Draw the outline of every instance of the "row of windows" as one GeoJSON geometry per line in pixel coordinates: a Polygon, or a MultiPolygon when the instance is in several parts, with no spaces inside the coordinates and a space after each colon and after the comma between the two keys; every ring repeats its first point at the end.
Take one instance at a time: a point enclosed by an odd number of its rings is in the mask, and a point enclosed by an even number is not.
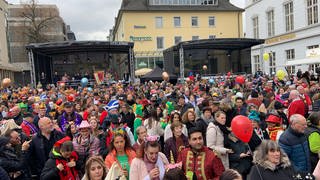
{"type": "MultiPolygon", "coordinates": [[[[318,23],[318,0],[307,0],[307,24],[310,25],[318,23]]],[[[293,10],[294,10],[292,1],[289,2],[285,4],[284,5],[284,9],[285,27],[285,31],[288,32],[294,30],[294,14],[293,10]]],[[[266,13],[267,19],[267,33],[268,37],[274,36],[275,34],[275,20],[274,18],[275,14],[274,10],[271,10],[266,13]]],[[[253,32],[253,37],[255,38],[259,38],[259,18],[260,17],[256,16],[252,18],[253,32]]]]}
{"type": "MultiPolygon", "coordinates": [[[[276,54],[275,52],[271,52],[270,54],[269,52],[269,69],[271,75],[276,69],[276,54]]],[[[261,65],[260,57],[259,55],[255,55],[254,57],[253,55],[253,65],[256,71],[261,69],[262,63],[261,65]]],[[[288,61],[290,61],[295,59],[295,49],[287,49],[286,51],[285,49],[286,59],[288,61]]],[[[295,73],[295,66],[287,66],[288,73],[293,74],[291,73],[295,73]]],[[[319,48],[319,45],[310,45],[312,46],[307,46],[307,49],[312,49],[319,48]]],[[[310,65],[309,70],[311,66],[312,67],[311,70],[316,69],[313,67],[317,67],[314,65],[310,65]]]]}
{"type": "MultiPolygon", "coordinates": [[[[157,44],[157,49],[162,49],[166,48],[164,46],[164,37],[158,37],[156,38],[157,44]]],[[[174,43],[177,44],[181,42],[182,42],[182,36],[175,36],[174,39],[174,43]]],[[[192,36],[192,40],[198,40],[200,39],[199,36],[192,36]]],[[[213,35],[209,35],[208,39],[213,39],[217,36],[213,35]]]]}
{"type": "Polygon", "coordinates": [[[149,5],[218,5],[218,0],[149,0],[149,5]]]}
{"type": "MultiPolygon", "coordinates": [[[[155,24],[156,28],[163,28],[163,17],[155,17],[155,24]]],[[[198,27],[199,25],[199,18],[196,16],[192,16],[190,22],[192,27],[198,27]]],[[[181,17],[177,16],[175,17],[173,17],[173,26],[176,27],[181,27],[181,17]]],[[[215,25],[215,17],[213,16],[209,16],[208,19],[208,23],[209,27],[214,27],[215,25]]]]}

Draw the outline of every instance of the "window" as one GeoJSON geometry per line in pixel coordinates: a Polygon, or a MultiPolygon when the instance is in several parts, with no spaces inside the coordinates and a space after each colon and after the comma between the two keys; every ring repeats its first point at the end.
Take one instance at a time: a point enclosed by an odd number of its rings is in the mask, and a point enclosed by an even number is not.
{"type": "Polygon", "coordinates": [[[209,39],[215,39],[217,37],[214,35],[209,35],[209,39]]]}
{"type": "Polygon", "coordinates": [[[312,46],[307,46],[307,49],[314,49],[319,48],[319,45],[310,45],[312,46]]]}
{"type": "Polygon", "coordinates": [[[287,60],[291,60],[295,59],[295,50],[294,49],[290,49],[285,51],[286,53],[286,58],[287,60]]]}
{"type": "Polygon", "coordinates": [[[164,47],[164,37],[157,37],[157,49],[163,49],[164,47]]]}
{"type": "Polygon", "coordinates": [[[161,17],[156,17],[155,20],[156,28],[162,28],[163,26],[163,18],[161,17]]]}
{"type": "MultiPolygon", "coordinates": [[[[317,72],[316,71],[319,66],[320,68],[320,64],[313,64],[309,65],[309,71],[317,72]]],[[[318,75],[320,74],[318,73],[317,73],[318,75]]]]}
{"type": "Polygon", "coordinates": [[[174,17],[174,27],[181,27],[181,18],[179,17],[174,17]]]}
{"type": "Polygon", "coordinates": [[[209,19],[209,21],[208,22],[210,27],[215,26],[215,17],[214,16],[210,16],[209,19]]]}
{"type": "Polygon", "coordinates": [[[258,17],[254,17],[252,20],[253,24],[253,37],[257,39],[259,38],[259,26],[258,17]]]}
{"type": "Polygon", "coordinates": [[[294,29],[294,24],[293,9],[293,3],[292,1],[284,5],[285,11],[285,20],[286,28],[286,32],[291,31],[294,29]]]}
{"type": "Polygon", "coordinates": [[[254,63],[254,70],[256,71],[261,70],[260,56],[259,55],[255,55],[254,57],[253,55],[254,63]]]}
{"type": "Polygon", "coordinates": [[[174,39],[174,43],[177,44],[181,42],[182,41],[182,37],[180,36],[175,36],[174,39]]]}
{"type": "Polygon", "coordinates": [[[272,53],[269,53],[270,58],[269,62],[270,74],[272,74],[276,72],[276,53],[274,52],[270,52],[272,53]]]}
{"type": "Polygon", "coordinates": [[[267,13],[268,29],[268,36],[270,37],[275,35],[275,31],[274,16],[274,10],[272,10],[268,12],[267,13]]]}
{"type": "Polygon", "coordinates": [[[192,27],[198,27],[198,17],[191,17],[191,23],[192,27]]]}
{"type": "Polygon", "coordinates": [[[290,76],[291,75],[295,74],[295,66],[287,66],[286,69],[290,76]]]}
{"type": "Polygon", "coordinates": [[[192,40],[199,40],[199,36],[192,36],[192,40]]]}
{"type": "Polygon", "coordinates": [[[307,0],[307,15],[308,25],[310,25],[318,23],[318,0],[307,0]]]}

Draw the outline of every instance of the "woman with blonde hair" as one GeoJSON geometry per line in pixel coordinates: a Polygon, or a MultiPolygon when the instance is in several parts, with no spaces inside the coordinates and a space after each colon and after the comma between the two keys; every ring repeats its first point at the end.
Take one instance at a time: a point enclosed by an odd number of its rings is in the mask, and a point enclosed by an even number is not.
{"type": "Polygon", "coordinates": [[[85,174],[82,180],[103,180],[106,178],[107,174],[107,169],[103,160],[100,156],[91,156],[87,161],[85,167],[85,174]]]}
{"type": "Polygon", "coordinates": [[[207,128],[206,138],[207,146],[212,149],[217,153],[221,160],[223,164],[225,169],[229,169],[229,158],[228,154],[233,152],[233,150],[225,147],[225,139],[226,141],[230,132],[227,128],[225,124],[226,122],[226,115],[223,111],[219,111],[215,113],[215,120],[214,122],[210,122],[207,128]]]}
{"type": "Polygon", "coordinates": [[[196,115],[194,111],[194,110],[189,109],[183,114],[182,118],[182,122],[186,125],[187,130],[189,131],[190,128],[195,127],[196,127],[196,115]]]}

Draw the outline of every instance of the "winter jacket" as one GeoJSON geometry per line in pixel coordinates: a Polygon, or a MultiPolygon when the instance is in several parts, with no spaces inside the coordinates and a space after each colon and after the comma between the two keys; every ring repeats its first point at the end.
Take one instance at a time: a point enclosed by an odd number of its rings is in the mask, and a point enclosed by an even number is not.
{"type": "Polygon", "coordinates": [[[266,160],[264,160],[256,159],[256,154],[254,157],[254,161],[252,161],[256,164],[252,167],[250,173],[247,178],[249,180],[294,180],[294,176],[295,174],[293,169],[288,158],[285,154],[282,155],[280,164],[278,166],[266,160]]]}
{"type": "MultiPolygon", "coordinates": [[[[180,149],[179,153],[177,150],[176,143],[176,139],[174,136],[165,141],[164,149],[164,153],[166,156],[170,163],[172,163],[171,160],[172,160],[171,154],[172,152],[173,159],[176,164],[177,162],[178,155],[182,149],[180,149]]],[[[184,147],[187,147],[189,143],[188,144],[188,140],[187,137],[183,134],[182,133],[181,138],[182,138],[184,147]]]]}
{"type": "Polygon", "coordinates": [[[234,135],[230,134],[229,134],[228,138],[227,143],[233,151],[234,153],[229,154],[229,165],[230,169],[234,169],[238,171],[241,174],[245,176],[247,174],[248,174],[252,165],[252,156],[251,156],[240,158],[240,154],[243,153],[247,153],[249,150],[248,145],[247,145],[243,142],[235,137],[234,135]]]}
{"type": "Polygon", "coordinates": [[[49,157],[49,155],[52,149],[55,142],[63,138],[65,136],[61,132],[54,130],[51,133],[50,138],[49,140],[40,133],[42,132],[37,133],[37,135],[32,138],[28,152],[28,161],[32,171],[32,174],[38,175],[39,178],[41,173],[41,172],[45,164],[49,157]]]}
{"type": "MultiPolygon", "coordinates": [[[[22,151],[22,155],[20,160],[14,152],[14,149],[11,147],[2,146],[1,148],[0,146],[0,167],[2,167],[9,175],[20,171],[21,175],[16,179],[26,179],[30,178],[30,175],[27,164],[27,158],[26,160],[27,155],[25,151],[22,151]]],[[[1,176],[0,179],[2,178],[1,176]]]]}
{"type": "Polygon", "coordinates": [[[320,130],[317,126],[313,125],[309,125],[305,132],[307,139],[308,137],[308,141],[310,152],[310,157],[311,169],[314,170],[319,160],[320,147],[320,130]]]}
{"type": "Polygon", "coordinates": [[[201,130],[202,131],[203,139],[206,146],[206,133],[209,123],[214,121],[213,116],[212,118],[212,115],[210,119],[205,119],[203,115],[201,115],[201,116],[197,121],[196,119],[196,124],[197,128],[201,130]]]}
{"type": "Polygon", "coordinates": [[[281,148],[285,151],[288,156],[290,160],[292,165],[296,171],[309,172],[310,172],[311,169],[310,164],[310,156],[308,142],[306,136],[303,134],[295,132],[290,126],[281,136],[279,140],[279,144],[281,148]]]}
{"type": "Polygon", "coordinates": [[[252,138],[251,136],[249,143],[248,141],[248,145],[249,145],[252,152],[255,151],[256,148],[261,144],[262,140],[266,139],[270,139],[267,131],[262,129],[261,130],[263,135],[263,139],[260,138],[257,134],[255,130],[253,131],[252,138]]]}
{"type": "Polygon", "coordinates": [[[217,126],[211,122],[208,126],[206,135],[207,143],[207,147],[213,149],[221,160],[223,164],[225,169],[228,169],[229,167],[229,157],[227,151],[228,149],[224,147],[224,137],[223,133],[218,126],[217,126]]]}
{"type": "Polygon", "coordinates": [[[10,180],[10,177],[9,177],[7,172],[0,166],[0,176],[2,180],[10,180]]]}
{"type": "Polygon", "coordinates": [[[78,157],[75,151],[72,152],[70,158],[67,159],[61,156],[62,155],[54,150],[50,153],[49,157],[50,156],[45,165],[42,171],[40,179],[43,180],[58,180],[56,179],[65,180],[77,180],[79,179],[78,175],[78,171],[77,168],[79,167],[77,163],[78,157]],[[75,167],[71,167],[67,166],[67,163],[73,161],[77,162],[75,167]],[[57,165],[61,163],[64,167],[64,168],[61,172],[57,167],[57,165]]]}

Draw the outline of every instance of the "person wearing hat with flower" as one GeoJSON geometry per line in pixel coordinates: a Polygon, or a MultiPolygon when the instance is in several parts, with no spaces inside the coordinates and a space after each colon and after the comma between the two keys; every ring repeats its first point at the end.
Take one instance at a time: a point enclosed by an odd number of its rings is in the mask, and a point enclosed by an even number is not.
{"type": "Polygon", "coordinates": [[[79,134],[78,136],[73,138],[73,144],[74,150],[78,153],[79,157],[79,162],[81,166],[80,170],[81,174],[84,174],[85,163],[87,159],[91,156],[95,155],[99,155],[100,147],[100,143],[99,139],[92,134],[92,132],[91,125],[87,122],[89,121],[82,121],[78,128],[79,134]]]}
{"type": "Polygon", "coordinates": [[[58,179],[63,180],[78,180],[79,178],[78,173],[79,163],[77,162],[78,158],[77,154],[74,150],[73,144],[69,136],[66,137],[62,139],[61,139],[55,143],[53,148],[51,152],[50,153],[49,158],[46,162],[41,174],[40,179],[47,180],[54,180],[58,179]]]}

